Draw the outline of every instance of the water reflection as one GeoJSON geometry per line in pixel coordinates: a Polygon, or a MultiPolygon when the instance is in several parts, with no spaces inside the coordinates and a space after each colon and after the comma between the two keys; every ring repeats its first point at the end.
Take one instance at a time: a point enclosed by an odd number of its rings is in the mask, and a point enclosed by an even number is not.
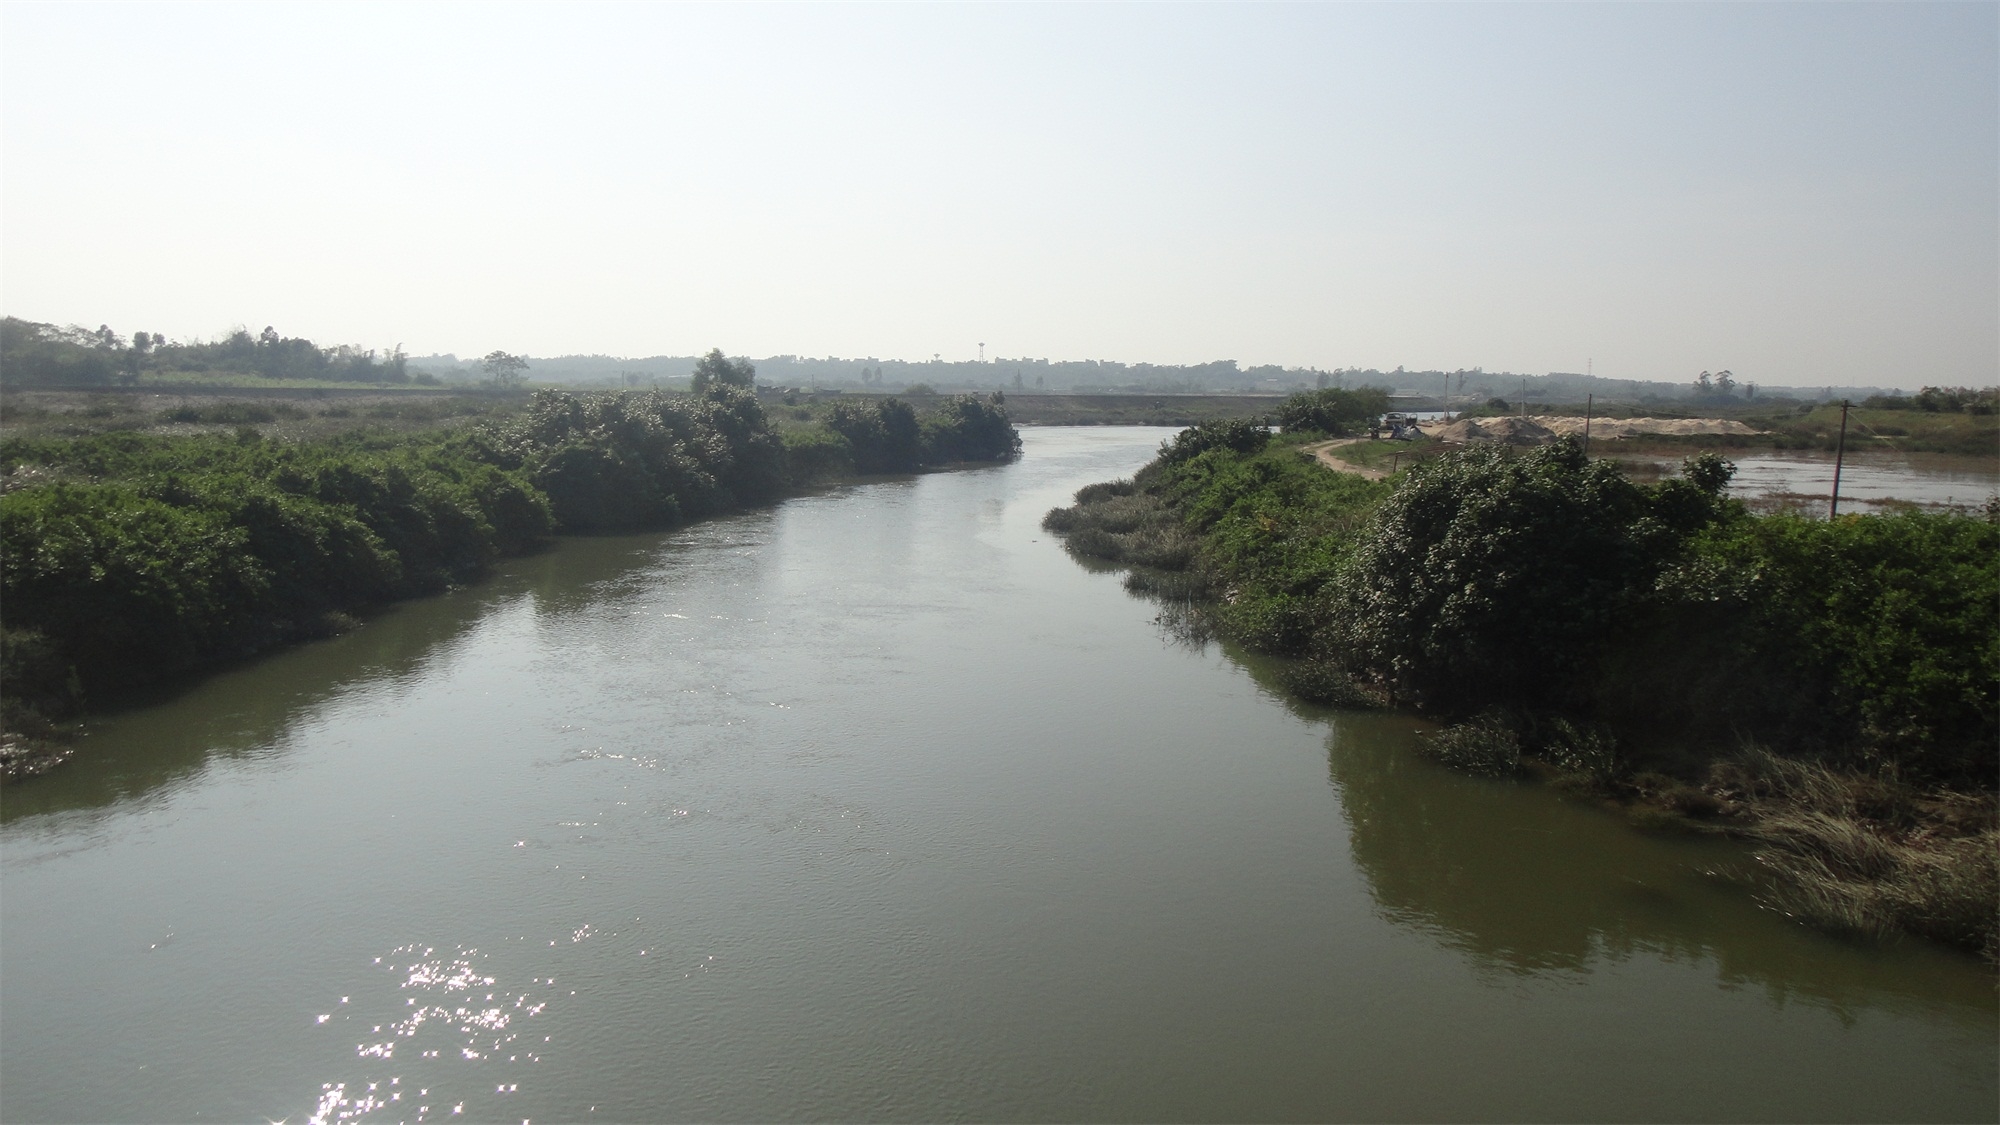
{"type": "Polygon", "coordinates": [[[503,583],[477,593],[463,592],[394,607],[347,634],[269,655],[250,666],[226,670],[195,683],[124,700],[83,723],[73,759],[48,775],[11,784],[0,792],[0,824],[58,812],[101,808],[141,799],[191,779],[217,762],[245,762],[284,756],[286,741],[327,704],[360,688],[395,693],[420,680],[429,666],[448,660],[478,623],[510,596],[503,583]]]}
{"type": "Polygon", "coordinates": [[[510,605],[523,602],[539,617],[553,624],[618,601],[616,594],[650,582],[658,572],[727,539],[753,552],[768,540],[774,513],[759,511],[711,522],[690,533],[592,537],[565,540],[547,551],[505,563],[480,586],[393,606],[346,635],[301,645],[201,679],[123,698],[82,724],[75,756],[57,771],[0,788],[0,825],[54,813],[104,808],[149,797],[186,783],[217,763],[283,759],[289,741],[308,728],[326,705],[365,690],[388,703],[461,654],[483,622],[490,622],[510,605]]]}
{"type": "MultiPolygon", "coordinates": [[[[2000,461],[1992,457],[1933,453],[1907,453],[1868,450],[1846,453],[1842,470],[1841,503],[1846,510],[1884,512],[1914,506],[1927,510],[1975,510],[2000,491],[2000,461]]],[[[1816,450],[1750,451],[1729,457],[1738,470],[1729,487],[1730,494],[1759,510],[1792,510],[1809,516],[1824,515],[1834,475],[1835,453],[1816,450]]],[[[1645,454],[1623,454],[1613,451],[1608,455],[1624,464],[1632,478],[1648,482],[1679,472],[1679,459],[1645,454]]]]}
{"type": "Polygon", "coordinates": [[[1587,975],[1599,966],[1644,954],[1672,962],[1710,965],[1723,987],[1758,986],[1777,1004],[1800,999],[1825,1006],[1845,1018],[1888,997],[1963,1010],[1984,1017],[2000,1009],[1992,988],[1966,988],[1985,979],[1971,958],[1914,941],[1879,948],[1816,935],[1755,904],[1748,882],[1756,868],[1738,842],[1704,837],[1663,837],[1639,832],[1610,812],[1530,784],[1462,777],[1417,755],[1414,736],[1427,724],[1400,714],[1332,711],[1291,700],[1278,685],[1279,662],[1227,648],[1223,650],[1296,715],[1329,723],[1328,773],[1349,831],[1350,850],[1381,916],[1466,955],[1488,971],[1505,976],[1587,975]]]}

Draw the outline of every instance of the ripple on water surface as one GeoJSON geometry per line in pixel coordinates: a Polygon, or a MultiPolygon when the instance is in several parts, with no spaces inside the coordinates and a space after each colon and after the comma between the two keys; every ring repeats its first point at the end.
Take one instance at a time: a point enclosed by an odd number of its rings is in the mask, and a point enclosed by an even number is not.
{"type": "MultiPolygon", "coordinates": [[[[420,1122],[464,1114],[470,1098],[480,1119],[505,1111],[496,1101],[520,1090],[522,1068],[542,1061],[538,1049],[552,1037],[534,1035],[533,1022],[558,994],[556,977],[532,978],[524,988],[505,985],[488,968],[488,956],[470,947],[448,951],[413,944],[400,946],[375,959],[374,986],[358,996],[344,995],[313,1020],[342,1038],[356,1038],[354,1054],[371,1073],[323,1083],[309,1121],[317,1125],[357,1120],[381,1113],[420,1122]]],[[[588,924],[571,933],[571,941],[583,941],[595,931],[588,924]]]]}

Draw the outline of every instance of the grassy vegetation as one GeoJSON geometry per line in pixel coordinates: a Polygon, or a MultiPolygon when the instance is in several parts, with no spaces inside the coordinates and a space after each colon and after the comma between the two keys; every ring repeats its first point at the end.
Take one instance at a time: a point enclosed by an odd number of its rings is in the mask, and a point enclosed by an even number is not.
{"type": "MultiPolygon", "coordinates": [[[[134,389],[168,392],[188,390],[293,390],[298,391],[352,389],[355,381],[329,378],[291,377],[270,377],[251,372],[204,369],[178,369],[170,368],[143,371],[119,382],[120,386],[134,389]]],[[[439,382],[419,375],[404,386],[384,385],[378,388],[383,393],[424,393],[434,391],[439,382]]]]}
{"type": "MultiPolygon", "coordinates": [[[[1848,412],[1847,449],[1953,453],[2000,456],[2000,415],[1854,408],[1848,412]]],[[[1766,442],[1778,448],[1834,449],[1839,442],[1841,408],[1836,403],[1815,407],[1809,414],[1745,420],[1775,433],[1766,442]]]]}
{"type": "Polygon", "coordinates": [[[1358,469],[1384,473],[1398,472],[1419,462],[1447,451],[1443,443],[1428,438],[1411,441],[1379,440],[1360,440],[1334,446],[1330,451],[1333,457],[1358,469]]]}
{"type": "Polygon", "coordinates": [[[491,393],[449,394],[433,391],[352,390],[243,395],[217,388],[173,393],[65,391],[12,391],[0,396],[0,430],[10,437],[83,437],[112,432],[135,432],[169,436],[228,431],[249,424],[263,436],[292,441],[325,439],[355,431],[407,432],[478,420],[494,420],[520,413],[528,406],[528,396],[491,393]]]}
{"type": "Polygon", "coordinates": [[[0,767],[37,751],[30,736],[50,734],[50,722],[134,686],[184,676],[289,641],[334,632],[374,606],[470,580],[498,558],[527,552],[553,534],[665,527],[781,497],[827,477],[1013,456],[1018,438],[999,405],[972,397],[946,400],[925,416],[891,399],[864,410],[834,410],[775,433],[752,392],[723,384],[697,396],[646,392],[582,396],[539,391],[520,409],[490,410],[481,399],[304,406],[260,401],[178,405],[146,419],[150,432],[120,427],[121,413],[84,406],[81,425],[101,427],[78,437],[44,425],[0,440],[0,714],[8,735],[0,767]],[[348,430],[302,440],[268,438],[255,427],[324,420],[336,412],[348,430]],[[377,415],[412,428],[397,430],[366,424],[377,415]]]}
{"type": "Polygon", "coordinates": [[[1773,877],[1762,893],[1773,907],[1825,929],[1865,937],[1882,937],[1901,929],[1994,958],[1994,905],[2000,898],[2000,831],[1996,831],[1996,805],[1992,794],[1926,791],[1883,776],[1844,772],[1750,747],[1738,756],[1716,764],[1704,792],[1719,802],[1712,815],[1730,812],[1758,845],[1756,856],[1773,877]]]}
{"type": "Polygon", "coordinates": [[[1753,837],[1772,876],[1771,900],[1806,920],[1860,934],[1898,928],[1994,955],[1996,919],[1992,811],[2000,761],[2000,524],[1969,516],[1910,513],[1825,520],[1753,515],[1723,494],[1733,468],[1713,454],[1689,459],[1681,476],[1642,486],[1568,442],[1524,452],[1489,446],[1442,454],[1383,482],[1328,470],[1298,455],[1312,432],[1272,438],[1213,423],[1178,435],[1134,480],[1089,488],[1044,522],[1079,553],[1156,569],[1132,587],[1213,596],[1191,611],[1222,636],[1300,661],[1285,683],[1302,697],[1344,706],[1387,700],[1411,706],[1447,724],[1426,743],[1433,757],[1469,772],[1506,776],[1531,767],[1575,790],[1688,824],[1721,826],[1753,837]]]}

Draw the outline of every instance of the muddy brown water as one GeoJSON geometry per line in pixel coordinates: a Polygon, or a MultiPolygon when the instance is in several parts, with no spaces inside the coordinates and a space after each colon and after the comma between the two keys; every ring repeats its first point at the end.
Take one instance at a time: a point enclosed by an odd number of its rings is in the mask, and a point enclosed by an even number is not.
{"type": "Polygon", "coordinates": [[[569,541],[472,589],[401,607],[348,635],[217,676],[167,703],[94,721],[74,763],[0,797],[0,1101],[15,1121],[1310,1120],[1992,1120],[2000,1084],[1994,980],[1972,961],[1920,945],[1860,948],[1802,930],[1718,875],[1745,862],[1728,844],[1651,837],[1538,789],[1452,776],[1413,755],[1414,719],[1293,707],[1273,695],[1259,662],[1174,642],[1116,577],[1076,566],[1037,524],[1076,487],[1138,468],[1167,430],[1030,429],[1018,464],[861,484],[669,534],[569,541]]]}

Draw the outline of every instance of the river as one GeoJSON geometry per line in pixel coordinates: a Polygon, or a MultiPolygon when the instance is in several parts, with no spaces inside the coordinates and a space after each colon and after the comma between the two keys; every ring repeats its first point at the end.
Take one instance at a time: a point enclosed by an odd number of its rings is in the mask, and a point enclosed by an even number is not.
{"type": "Polygon", "coordinates": [[[1030,428],[1017,464],[857,484],[663,535],[569,540],[472,588],[396,608],[349,634],[218,675],[168,701],[93,721],[72,764],[5,791],[0,817],[0,1094],[8,1121],[1313,1120],[1992,1120],[2000,1087],[1994,979],[1971,960],[1927,947],[1860,948],[1802,930],[1720,876],[1746,862],[1729,844],[1649,836],[1540,788],[1456,777],[1412,754],[1418,720],[1287,705],[1252,660],[1176,641],[1113,575],[1078,566],[1037,523],[1078,486],[1135,470],[1169,430],[1030,428]]]}

